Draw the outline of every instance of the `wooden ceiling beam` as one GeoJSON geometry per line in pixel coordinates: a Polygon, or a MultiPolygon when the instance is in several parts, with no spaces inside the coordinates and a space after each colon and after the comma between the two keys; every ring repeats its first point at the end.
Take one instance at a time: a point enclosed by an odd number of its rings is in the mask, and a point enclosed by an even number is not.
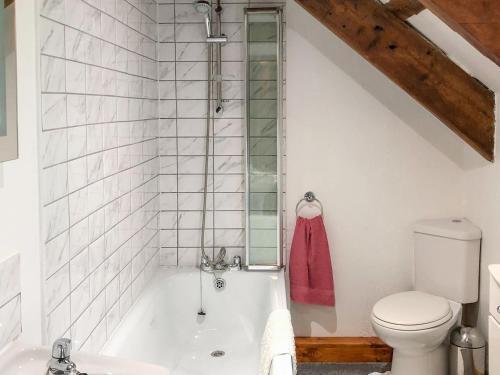
{"type": "Polygon", "coordinates": [[[425,9],[425,7],[420,1],[416,0],[391,0],[385,4],[386,8],[389,10],[401,19],[404,20],[408,19],[410,17],[419,13],[425,9]]]}
{"type": "Polygon", "coordinates": [[[438,48],[405,22],[397,17],[377,0],[295,0],[300,4],[313,16],[426,108],[484,157],[491,162],[494,158],[494,93],[468,74],[450,59],[438,48]]]}
{"type": "Polygon", "coordinates": [[[427,8],[463,37],[484,55],[500,66],[500,0],[420,0],[427,8]]]}

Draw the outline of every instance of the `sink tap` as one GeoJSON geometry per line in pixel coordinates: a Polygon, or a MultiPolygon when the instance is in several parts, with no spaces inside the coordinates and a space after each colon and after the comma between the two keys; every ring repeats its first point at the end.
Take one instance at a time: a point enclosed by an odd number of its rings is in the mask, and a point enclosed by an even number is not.
{"type": "Polygon", "coordinates": [[[47,374],[60,375],[88,375],[79,372],[76,368],[75,363],[71,361],[70,357],[71,353],[71,340],[67,338],[58,338],[54,343],[52,349],[52,358],[49,360],[47,374]]]}

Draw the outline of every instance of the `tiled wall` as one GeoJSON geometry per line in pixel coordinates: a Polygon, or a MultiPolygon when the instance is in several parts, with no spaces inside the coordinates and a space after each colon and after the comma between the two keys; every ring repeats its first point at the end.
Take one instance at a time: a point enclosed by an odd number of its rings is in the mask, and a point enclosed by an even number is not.
{"type": "MultiPolygon", "coordinates": [[[[205,142],[207,107],[207,64],[208,54],[203,17],[194,10],[191,0],[164,0],[159,3],[160,77],[160,107],[161,221],[161,264],[166,265],[195,266],[199,263],[200,251],[201,219],[205,142]]],[[[244,76],[243,35],[244,7],[251,5],[268,5],[272,2],[233,1],[223,1],[222,30],[229,38],[229,42],[222,47],[222,68],[224,111],[221,115],[212,115],[213,137],[210,144],[209,187],[206,245],[211,256],[214,248],[216,253],[221,246],[226,246],[229,255],[244,255],[245,236],[244,203],[244,76]]]]}
{"type": "Polygon", "coordinates": [[[0,350],[7,344],[19,336],[21,332],[21,303],[20,280],[20,258],[18,254],[8,257],[7,259],[0,261],[0,350]]]}
{"type": "Polygon", "coordinates": [[[139,294],[159,264],[158,232],[159,204],[158,112],[157,7],[155,0],[39,0],[40,7],[41,89],[41,129],[40,133],[42,201],[42,225],[44,268],[44,291],[47,344],[62,335],[72,337],[76,347],[95,351],[100,349],[139,294]]]}

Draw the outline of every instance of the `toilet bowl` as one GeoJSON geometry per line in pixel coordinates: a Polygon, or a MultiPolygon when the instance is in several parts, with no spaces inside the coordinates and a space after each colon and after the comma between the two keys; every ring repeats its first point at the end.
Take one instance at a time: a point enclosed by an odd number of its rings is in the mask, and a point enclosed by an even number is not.
{"type": "Polygon", "coordinates": [[[414,291],[398,293],[383,298],[374,305],[371,317],[371,323],[376,334],[393,349],[392,375],[448,375],[448,334],[461,318],[462,304],[470,304],[478,301],[481,230],[464,217],[443,219],[420,221],[414,225],[414,291]]]}
{"type": "Polygon", "coordinates": [[[457,323],[461,315],[461,305],[453,301],[449,301],[444,298],[417,291],[411,291],[391,295],[380,300],[374,307],[372,312],[371,321],[375,333],[388,345],[394,348],[391,375],[448,375],[447,349],[448,345],[447,339],[449,332],[457,323]]]}

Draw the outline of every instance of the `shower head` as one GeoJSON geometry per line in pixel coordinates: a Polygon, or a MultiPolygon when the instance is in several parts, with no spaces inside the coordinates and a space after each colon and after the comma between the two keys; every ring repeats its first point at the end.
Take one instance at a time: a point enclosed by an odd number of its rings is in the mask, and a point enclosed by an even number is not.
{"type": "Polygon", "coordinates": [[[193,3],[193,5],[196,11],[201,14],[206,15],[204,14],[209,14],[211,10],[211,6],[209,2],[205,0],[195,0],[193,3]]]}
{"type": "Polygon", "coordinates": [[[207,36],[208,39],[211,35],[211,13],[212,7],[209,1],[203,0],[195,0],[193,3],[195,10],[199,13],[204,16],[205,20],[205,23],[207,36]]]}

